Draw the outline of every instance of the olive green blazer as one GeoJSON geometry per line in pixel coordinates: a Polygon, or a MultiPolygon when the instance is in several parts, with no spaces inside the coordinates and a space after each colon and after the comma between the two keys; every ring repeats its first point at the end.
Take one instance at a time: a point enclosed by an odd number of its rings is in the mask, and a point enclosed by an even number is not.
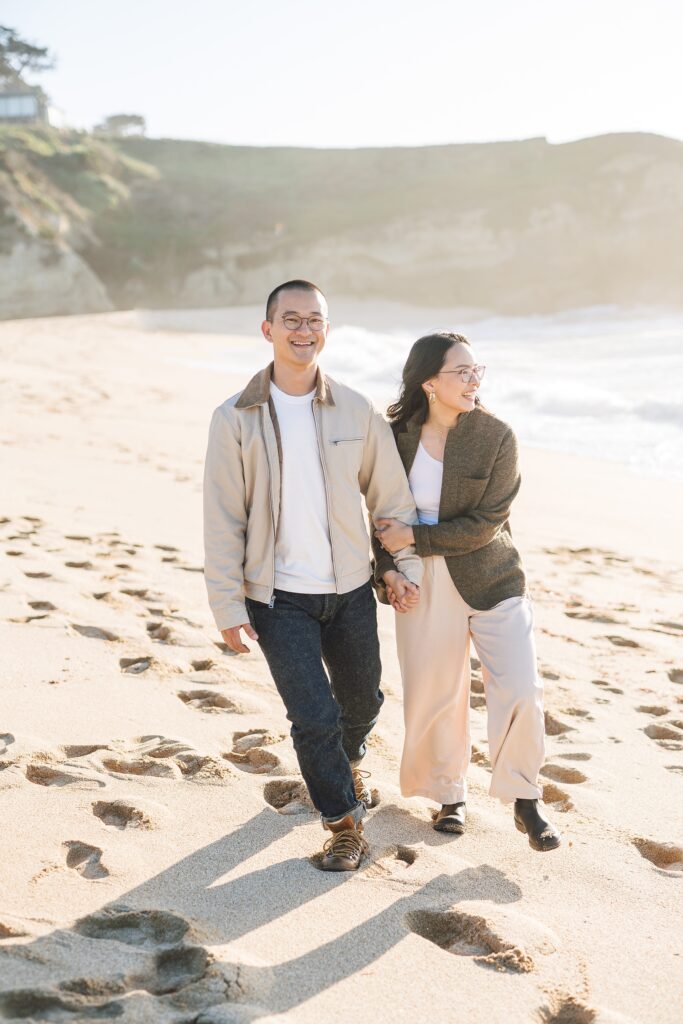
{"type": "MultiPolygon", "coordinates": [[[[526,594],[526,580],[521,558],[512,540],[509,522],[510,507],[520,487],[520,478],[517,441],[511,427],[478,405],[473,411],[461,414],[456,425],[448,434],[444,454],[443,475],[438,524],[413,526],[417,554],[424,557],[443,555],[455,586],[466,603],[476,610],[486,610],[505,599],[526,594]]],[[[421,424],[412,419],[394,436],[406,474],[410,473],[420,440],[421,424]]],[[[375,580],[378,585],[380,600],[386,601],[382,577],[386,571],[395,567],[391,557],[373,537],[373,551],[375,559],[375,580]]]]}

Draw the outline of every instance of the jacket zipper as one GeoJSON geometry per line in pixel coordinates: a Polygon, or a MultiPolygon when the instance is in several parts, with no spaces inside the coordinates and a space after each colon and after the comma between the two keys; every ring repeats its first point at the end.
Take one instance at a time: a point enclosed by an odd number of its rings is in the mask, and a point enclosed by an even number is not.
{"type": "Polygon", "coordinates": [[[272,567],[270,597],[268,604],[269,609],[274,608],[275,598],[274,592],[275,574],[275,519],[273,499],[273,490],[272,475],[270,465],[270,459],[268,454],[268,450],[265,427],[266,405],[262,405],[262,431],[266,453],[266,462],[268,467],[269,487],[269,491],[273,544],[272,553],[272,567]]]}
{"type": "Polygon", "coordinates": [[[313,401],[313,414],[316,433],[325,489],[328,520],[328,531],[330,539],[330,546],[332,562],[337,592],[340,593],[340,582],[337,570],[334,553],[334,546],[332,536],[332,526],[331,507],[327,469],[325,461],[318,419],[318,409],[315,398],[313,401]]]}

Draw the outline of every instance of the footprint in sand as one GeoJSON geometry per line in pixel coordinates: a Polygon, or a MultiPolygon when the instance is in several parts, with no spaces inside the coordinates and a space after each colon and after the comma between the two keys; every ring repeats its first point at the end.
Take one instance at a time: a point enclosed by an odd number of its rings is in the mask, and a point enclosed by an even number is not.
{"type": "Polygon", "coordinates": [[[568,794],[564,792],[561,788],[551,783],[543,784],[542,796],[543,802],[557,811],[564,813],[573,809],[574,805],[568,794]]]}
{"type": "Polygon", "coordinates": [[[634,709],[638,712],[643,713],[657,717],[668,714],[669,710],[667,707],[654,705],[640,705],[634,709]]]}
{"type": "Polygon", "coordinates": [[[588,721],[594,721],[593,717],[588,710],[575,707],[564,708],[562,713],[575,717],[585,718],[588,721]]]}
{"type": "Polygon", "coordinates": [[[471,693],[469,702],[471,709],[480,709],[486,707],[486,700],[484,696],[477,695],[476,693],[471,693]]]}
{"type": "Polygon", "coordinates": [[[98,879],[109,876],[108,870],[101,861],[103,851],[98,847],[79,841],[67,841],[62,844],[66,850],[66,863],[68,867],[77,871],[84,877],[88,879],[98,879]]]}
{"type": "Polygon", "coordinates": [[[668,672],[668,676],[669,680],[675,683],[683,683],[683,669],[678,668],[674,668],[668,672]]]}
{"type": "Polygon", "coordinates": [[[612,685],[608,681],[602,680],[591,680],[592,684],[601,688],[606,692],[612,693],[618,695],[623,695],[624,691],[621,689],[612,685]]]}
{"type": "Polygon", "coordinates": [[[120,639],[117,635],[101,627],[71,623],[71,628],[80,634],[88,638],[104,640],[112,642],[117,641],[120,639]]]}
{"type": "Polygon", "coordinates": [[[559,758],[564,760],[584,762],[585,761],[591,760],[592,756],[590,753],[576,752],[567,752],[555,755],[559,758]]]}
{"type": "Polygon", "coordinates": [[[577,769],[572,767],[562,765],[546,764],[540,770],[540,774],[556,782],[562,782],[566,784],[579,784],[588,781],[587,776],[577,769]]]}
{"type": "Polygon", "coordinates": [[[624,624],[624,619],[615,618],[607,613],[595,610],[587,610],[583,610],[565,611],[564,614],[568,617],[575,619],[588,621],[603,624],[624,624]]]}
{"type": "Polygon", "coordinates": [[[281,759],[273,753],[262,748],[281,742],[285,738],[283,734],[274,733],[266,729],[254,729],[244,732],[234,732],[233,737],[233,747],[231,752],[222,754],[224,758],[235,764],[244,771],[256,774],[275,774],[282,764],[281,759]]]}
{"type": "Polygon", "coordinates": [[[108,771],[118,775],[132,775],[137,776],[180,779],[181,775],[179,767],[174,763],[161,762],[143,757],[107,757],[102,759],[102,765],[108,771]]]}
{"type": "Polygon", "coordinates": [[[119,665],[123,672],[129,674],[141,674],[149,669],[154,661],[151,657],[131,657],[119,659],[119,665]]]}
{"type": "Polygon", "coordinates": [[[227,711],[235,713],[239,713],[243,710],[234,702],[224,695],[210,690],[199,689],[190,691],[179,691],[177,695],[188,707],[192,707],[204,712],[211,713],[219,711],[227,711]]]}
{"type": "Polygon", "coordinates": [[[654,739],[678,739],[683,738],[680,730],[661,723],[653,723],[642,729],[648,737],[654,739]]]}
{"type": "Polygon", "coordinates": [[[603,638],[610,641],[614,646],[633,648],[641,648],[641,645],[635,641],[631,639],[617,635],[607,635],[603,638]]]}
{"type": "Polygon", "coordinates": [[[56,606],[48,600],[37,600],[35,601],[29,601],[29,606],[36,611],[43,611],[48,612],[57,610],[56,606]]]}
{"type": "MultiPolygon", "coordinates": [[[[208,1006],[225,1000],[225,980],[219,970],[211,970],[211,957],[203,946],[185,944],[189,931],[189,923],[177,915],[157,910],[136,911],[125,907],[113,907],[82,919],[73,927],[76,933],[89,939],[114,941],[131,947],[136,951],[135,966],[130,974],[119,978],[120,991],[143,990],[153,995],[163,995],[175,993],[189,985],[193,986],[196,1005],[208,1006]],[[207,989],[198,1003],[196,985],[206,977],[207,989]]],[[[124,1009],[120,1003],[121,1011],[112,1012],[112,1004],[98,1007],[93,1015],[100,1017],[120,1016],[124,1009]]]]}
{"type": "MultiPolygon", "coordinates": [[[[415,864],[421,851],[413,847],[398,844],[387,847],[378,852],[371,861],[366,862],[362,869],[366,877],[392,878],[401,880],[407,870],[415,864]]],[[[322,852],[308,858],[317,867],[322,858],[322,852]]]]}
{"type": "Polygon", "coordinates": [[[620,1014],[613,1014],[607,1010],[589,1005],[583,999],[564,993],[553,993],[551,997],[551,1002],[539,1008],[537,1016],[533,1018],[543,1024],[635,1024],[630,1019],[620,1014]]]}
{"type": "Polygon", "coordinates": [[[545,723],[545,734],[551,736],[557,736],[567,733],[571,731],[575,731],[575,727],[570,726],[556,718],[548,711],[545,711],[544,715],[545,723]]]}
{"type": "Polygon", "coordinates": [[[40,571],[28,572],[28,571],[23,574],[28,578],[35,579],[44,579],[51,578],[52,574],[46,571],[40,571]]]}
{"type": "Polygon", "coordinates": [[[192,669],[199,672],[210,671],[214,667],[215,663],[212,659],[206,658],[208,659],[198,659],[191,662],[192,669]]]}
{"type": "MultiPolygon", "coordinates": [[[[488,905],[482,904],[480,913],[453,909],[445,910],[419,910],[407,912],[404,919],[410,930],[452,954],[471,958],[475,963],[501,971],[528,973],[536,969],[532,954],[550,955],[559,948],[559,940],[551,931],[530,918],[520,914],[496,909],[493,913],[488,905]]],[[[472,910],[479,909],[479,905],[474,903],[472,910]]]]}
{"type": "Polygon", "coordinates": [[[640,837],[633,837],[632,842],[642,857],[654,864],[656,868],[670,874],[683,875],[683,848],[672,843],[662,843],[640,837]]]}
{"type": "Polygon", "coordinates": [[[161,621],[154,620],[146,624],[146,629],[151,639],[165,642],[169,640],[171,636],[171,629],[161,621]]]}
{"type": "Polygon", "coordinates": [[[276,780],[266,783],[263,790],[263,796],[268,804],[280,813],[286,815],[293,815],[313,812],[314,808],[306,787],[303,781],[294,779],[276,780]]]}
{"type": "Polygon", "coordinates": [[[60,749],[64,756],[68,759],[84,757],[102,749],[107,749],[108,745],[103,743],[94,743],[92,744],[77,744],[63,745],[60,749]]]}
{"type": "Polygon", "coordinates": [[[64,563],[66,567],[90,570],[94,568],[93,564],[88,559],[83,561],[67,561],[64,563]]]}
{"type": "Polygon", "coordinates": [[[122,830],[128,828],[148,829],[152,827],[152,819],[142,810],[122,799],[111,801],[97,801],[92,804],[93,814],[97,817],[106,825],[122,830]]]}
{"type": "Polygon", "coordinates": [[[95,772],[89,772],[66,765],[55,765],[44,762],[27,764],[25,771],[25,775],[28,781],[38,785],[62,787],[68,785],[83,784],[100,787],[104,787],[106,783],[97,777],[95,772]]]}

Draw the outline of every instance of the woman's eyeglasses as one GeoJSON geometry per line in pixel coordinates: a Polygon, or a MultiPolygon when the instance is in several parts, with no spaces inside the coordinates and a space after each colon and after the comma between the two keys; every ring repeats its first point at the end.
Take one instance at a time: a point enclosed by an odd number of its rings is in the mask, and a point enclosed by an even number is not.
{"type": "Polygon", "coordinates": [[[485,376],[486,365],[474,365],[474,366],[445,371],[440,371],[440,374],[451,373],[457,374],[460,376],[463,383],[470,383],[475,376],[479,382],[485,376]]]}

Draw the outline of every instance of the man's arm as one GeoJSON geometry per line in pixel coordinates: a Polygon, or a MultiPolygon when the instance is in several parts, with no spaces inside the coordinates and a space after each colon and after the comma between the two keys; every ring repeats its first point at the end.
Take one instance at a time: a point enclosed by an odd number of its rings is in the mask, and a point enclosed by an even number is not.
{"type": "Polygon", "coordinates": [[[485,546],[498,534],[509,517],[511,504],[518,492],[521,480],[519,468],[518,447],[515,435],[510,428],[503,438],[486,489],[477,507],[470,512],[450,520],[431,525],[420,525],[412,528],[416,549],[423,558],[432,555],[463,555],[485,546]]]}
{"type": "MultiPolygon", "coordinates": [[[[383,518],[395,518],[412,525],[417,523],[417,513],[404,468],[389,425],[381,414],[371,407],[368,431],[365,443],[359,479],[361,490],[365,497],[367,507],[373,522],[383,518]],[[386,509],[394,509],[388,516],[386,509]]],[[[372,545],[376,556],[375,575],[382,577],[385,571],[395,568],[404,574],[407,579],[419,586],[422,580],[423,569],[422,562],[412,545],[395,552],[392,559],[376,545],[372,545]]]]}
{"type": "Polygon", "coordinates": [[[204,519],[205,579],[210,605],[219,631],[229,630],[249,622],[245,604],[243,571],[247,517],[245,488],[238,423],[231,422],[221,407],[214,411],[210,427],[204,474],[204,519]]]}

